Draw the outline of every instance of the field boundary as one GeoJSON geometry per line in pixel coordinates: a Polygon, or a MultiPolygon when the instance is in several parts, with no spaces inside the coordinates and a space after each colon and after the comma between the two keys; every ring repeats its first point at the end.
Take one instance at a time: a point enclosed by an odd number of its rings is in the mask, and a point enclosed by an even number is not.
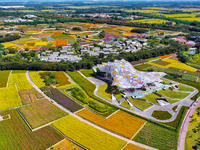
{"type": "Polygon", "coordinates": [[[133,139],[142,129],[146,124],[148,121],[146,121],[136,133],[135,133],[131,139],[133,139]]]}
{"type": "Polygon", "coordinates": [[[12,74],[12,70],[11,69],[9,76],[8,75],[7,86],[5,87],[8,87],[10,76],[12,74]]]}
{"type": "Polygon", "coordinates": [[[76,142],[69,138],[58,129],[53,125],[51,123],[51,126],[65,138],[77,145],[86,150],[90,150],[86,148],[80,144],[76,142]]]}

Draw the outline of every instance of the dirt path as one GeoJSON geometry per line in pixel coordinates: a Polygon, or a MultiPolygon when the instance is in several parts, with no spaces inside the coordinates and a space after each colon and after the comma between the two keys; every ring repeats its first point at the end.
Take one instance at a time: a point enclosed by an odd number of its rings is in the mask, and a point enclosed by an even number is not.
{"type": "Polygon", "coordinates": [[[131,140],[131,139],[126,138],[120,135],[114,133],[97,125],[86,120],[82,118],[74,113],[70,112],[70,111],[59,104],[45,95],[40,89],[40,88],[36,86],[36,85],[31,79],[29,75],[29,72],[28,71],[26,72],[27,78],[32,85],[37,91],[38,89],[38,92],[42,93],[45,97],[46,98],[52,102],[53,102],[54,106],[55,105],[64,111],[80,120],[81,121],[82,121],[98,129],[111,135],[127,142],[130,143],[134,144],[147,149],[154,150],[158,150],[158,149],[142,144],[131,140]]]}

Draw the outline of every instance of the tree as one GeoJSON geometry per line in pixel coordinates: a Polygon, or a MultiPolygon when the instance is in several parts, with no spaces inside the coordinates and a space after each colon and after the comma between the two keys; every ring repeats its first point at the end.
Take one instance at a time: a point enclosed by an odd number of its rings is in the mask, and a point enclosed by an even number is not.
{"type": "Polygon", "coordinates": [[[79,43],[80,42],[75,42],[72,47],[75,49],[76,55],[80,46],[79,43]]]}
{"type": "Polygon", "coordinates": [[[25,51],[29,51],[29,48],[25,48],[25,51]]]}
{"type": "Polygon", "coordinates": [[[99,58],[104,58],[104,53],[100,53],[99,56],[99,58]]]}

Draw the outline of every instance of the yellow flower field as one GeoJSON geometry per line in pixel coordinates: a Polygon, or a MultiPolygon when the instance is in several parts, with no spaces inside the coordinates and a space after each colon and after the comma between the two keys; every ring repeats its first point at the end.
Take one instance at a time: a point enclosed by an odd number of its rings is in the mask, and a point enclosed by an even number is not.
{"type": "Polygon", "coordinates": [[[135,134],[142,126],[146,121],[142,119],[135,117],[129,114],[122,111],[119,111],[108,118],[106,119],[94,113],[87,109],[84,109],[76,113],[78,115],[96,124],[114,132],[122,135],[131,139],[135,134]]]}
{"type": "Polygon", "coordinates": [[[44,84],[43,79],[41,79],[38,71],[29,71],[30,76],[33,82],[39,87],[44,87],[45,86],[45,82],[44,84]]]}
{"type": "Polygon", "coordinates": [[[164,23],[169,22],[168,20],[154,19],[143,19],[141,20],[133,20],[130,22],[134,22],[145,23],[149,23],[160,24],[164,23]]]}
{"type": "Polygon", "coordinates": [[[37,42],[36,41],[35,46],[46,46],[47,44],[47,42],[37,42]]]}
{"type": "Polygon", "coordinates": [[[69,138],[78,143],[91,150],[114,150],[121,149],[125,146],[127,142],[117,138],[94,127],[89,125],[90,124],[85,123],[74,117],[70,115],[69,115],[53,123],[54,126],[69,138]]]}
{"type": "Polygon", "coordinates": [[[200,17],[196,17],[192,18],[177,18],[175,19],[183,20],[192,21],[196,21],[200,22],[200,17]]]}
{"type": "Polygon", "coordinates": [[[148,149],[141,147],[138,146],[131,143],[126,144],[128,145],[122,150],[148,150],[148,149]]]}
{"type": "Polygon", "coordinates": [[[9,42],[5,42],[7,43],[3,43],[1,44],[5,46],[4,47],[10,48],[14,48],[18,50],[21,48],[17,45],[9,42]]]}
{"type": "Polygon", "coordinates": [[[172,59],[168,58],[161,60],[169,63],[171,63],[169,65],[165,65],[165,66],[153,63],[154,62],[148,62],[147,64],[153,65],[158,67],[161,68],[166,68],[171,67],[175,68],[189,71],[196,72],[196,69],[185,64],[180,62],[177,60],[172,59]]]}
{"type": "Polygon", "coordinates": [[[9,79],[9,83],[16,83],[17,87],[19,91],[23,90],[32,89],[33,87],[28,80],[26,76],[26,72],[22,73],[16,73],[12,74],[14,73],[11,74],[9,79]]]}
{"type": "Polygon", "coordinates": [[[17,91],[17,89],[15,85],[16,84],[8,84],[8,87],[4,88],[0,88],[0,109],[3,110],[1,109],[6,109],[19,106],[22,105],[21,102],[19,95],[17,91]]]}

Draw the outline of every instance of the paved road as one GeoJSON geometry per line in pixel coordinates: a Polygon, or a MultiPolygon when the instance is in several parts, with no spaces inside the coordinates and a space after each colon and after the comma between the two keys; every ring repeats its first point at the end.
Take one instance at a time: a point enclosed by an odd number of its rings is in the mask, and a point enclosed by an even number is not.
{"type": "Polygon", "coordinates": [[[131,140],[131,139],[126,138],[120,135],[114,133],[97,125],[82,118],[74,113],[70,112],[70,111],[59,104],[45,95],[40,89],[31,79],[29,75],[29,72],[28,71],[26,72],[27,78],[34,88],[44,95],[45,97],[46,98],[51,101],[53,101],[54,106],[55,105],[64,111],[80,120],[81,121],[82,121],[98,129],[111,135],[127,142],[130,143],[134,144],[147,149],[154,150],[158,150],[158,149],[142,144],[131,140]]]}
{"type": "Polygon", "coordinates": [[[190,118],[190,116],[192,116],[195,110],[198,106],[200,102],[200,98],[198,98],[195,104],[195,106],[192,106],[188,111],[188,113],[187,113],[183,122],[182,125],[179,136],[178,145],[178,150],[184,150],[185,143],[185,139],[189,124],[190,118]]]}

